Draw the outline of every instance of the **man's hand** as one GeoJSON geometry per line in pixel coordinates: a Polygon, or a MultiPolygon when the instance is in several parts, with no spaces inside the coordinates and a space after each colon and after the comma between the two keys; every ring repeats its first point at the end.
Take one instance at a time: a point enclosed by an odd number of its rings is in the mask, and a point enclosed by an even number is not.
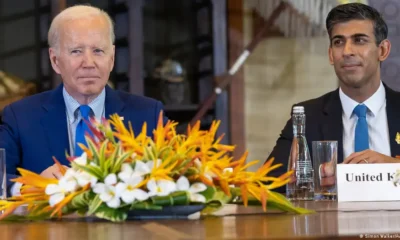
{"type": "Polygon", "coordinates": [[[342,162],[345,164],[353,164],[380,163],[400,163],[400,159],[393,158],[371,150],[369,149],[362,151],[353,153],[349,156],[342,162]]]}
{"type": "Polygon", "coordinates": [[[329,161],[329,162],[324,163],[319,166],[319,173],[320,186],[322,187],[326,187],[333,186],[336,182],[336,172],[334,167],[334,163],[333,161],[329,161]]]}
{"type": "MultiPolygon", "coordinates": [[[[58,179],[62,177],[62,175],[58,166],[59,165],[54,164],[46,169],[40,174],[42,177],[49,178],[54,178],[58,179]]],[[[66,166],[62,166],[67,169],[68,167],[66,166]]]]}

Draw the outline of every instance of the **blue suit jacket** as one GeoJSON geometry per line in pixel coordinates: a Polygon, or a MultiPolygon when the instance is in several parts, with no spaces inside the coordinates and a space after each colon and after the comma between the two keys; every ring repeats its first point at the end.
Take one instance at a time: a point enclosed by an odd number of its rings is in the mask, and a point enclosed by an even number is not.
{"type": "MultiPolygon", "coordinates": [[[[3,112],[3,125],[0,125],[0,148],[6,148],[6,162],[8,186],[10,186],[10,179],[17,177],[17,166],[34,172],[39,173],[55,163],[51,157],[55,157],[64,165],[70,165],[65,156],[69,149],[69,145],[66,115],[66,108],[62,93],[63,85],[59,85],[56,89],[25,98],[6,107],[3,112]]],[[[113,90],[106,85],[105,112],[106,119],[112,114],[116,113],[124,117],[125,124],[130,122],[135,133],[140,132],[144,122],[147,122],[147,135],[151,135],[153,130],[156,126],[159,114],[163,107],[161,102],[146,97],[138,96],[113,90]]]]}

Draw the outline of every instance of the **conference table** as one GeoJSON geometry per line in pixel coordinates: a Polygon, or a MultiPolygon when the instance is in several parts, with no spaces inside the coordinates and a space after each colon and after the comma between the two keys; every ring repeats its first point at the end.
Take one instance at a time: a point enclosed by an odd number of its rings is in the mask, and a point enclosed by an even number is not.
{"type": "Polygon", "coordinates": [[[55,221],[28,222],[16,223],[0,222],[0,239],[49,240],[55,239],[60,240],[95,240],[110,239],[115,240],[128,239],[269,239],[281,238],[286,239],[347,239],[351,237],[355,239],[366,238],[400,238],[400,202],[351,202],[339,203],[335,201],[305,201],[303,202],[294,202],[295,205],[315,210],[315,213],[304,215],[289,214],[271,210],[266,213],[262,212],[261,207],[228,205],[216,213],[217,216],[209,216],[196,220],[175,219],[163,220],[135,220],[122,223],[113,223],[105,221],[72,217],[55,221]]]}

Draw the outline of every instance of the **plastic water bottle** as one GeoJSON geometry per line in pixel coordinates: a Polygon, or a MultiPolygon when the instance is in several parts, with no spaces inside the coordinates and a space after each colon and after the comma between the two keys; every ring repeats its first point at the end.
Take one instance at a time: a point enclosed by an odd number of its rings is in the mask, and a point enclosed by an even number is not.
{"type": "Polygon", "coordinates": [[[293,109],[292,121],[293,125],[293,140],[290,153],[288,165],[288,171],[293,170],[294,172],[289,183],[287,184],[286,193],[286,197],[290,200],[314,200],[314,177],[311,159],[307,142],[305,135],[305,123],[306,119],[304,109],[304,107],[300,106],[294,106],[293,109]]]}

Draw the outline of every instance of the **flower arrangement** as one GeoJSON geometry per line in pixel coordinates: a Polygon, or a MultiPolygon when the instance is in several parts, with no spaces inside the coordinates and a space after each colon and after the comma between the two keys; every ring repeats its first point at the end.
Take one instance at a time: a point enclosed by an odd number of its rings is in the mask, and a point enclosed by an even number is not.
{"type": "Polygon", "coordinates": [[[76,213],[86,216],[93,216],[117,222],[126,220],[128,213],[134,210],[161,210],[166,206],[189,205],[204,204],[203,214],[210,213],[227,203],[239,199],[246,206],[250,203],[259,202],[265,212],[268,207],[296,213],[308,213],[308,210],[295,207],[281,195],[270,190],[285,185],[293,172],[288,172],[277,178],[266,176],[271,170],[279,168],[280,164],[273,165],[272,158],[254,173],[246,170],[258,161],[246,163],[247,152],[235,162],[230,155],[235,147],[221,144],[222,137],[214,139],[220,122],[215,120],[208,131],[200,130],[200,122],[188,127],[186,135],[177,134],[176,129],[177,123],[169,120],[164,126],[162,112],[152,138],[147,136],[147,127],[145,122],[140,133],[136,136],[130,124],[127,129],[118,115],[114,115],[108,120],[104,119],[100,123],[92,118],[90,126],[93,135],[86,134],[87,146],[80,144],[85,153],[78,157],[67,157],[72,166],[66,169],[55,159],[63,176],[59,179],[49,179],[24,169],[18,169],[21,176],[13,180],[23,184],[20,196],[14,196],[6,200],[0,200],[1,219],[12,218],[14,210],[25,204],[28,212],[24,219],[41,220],[76,213]]]}

